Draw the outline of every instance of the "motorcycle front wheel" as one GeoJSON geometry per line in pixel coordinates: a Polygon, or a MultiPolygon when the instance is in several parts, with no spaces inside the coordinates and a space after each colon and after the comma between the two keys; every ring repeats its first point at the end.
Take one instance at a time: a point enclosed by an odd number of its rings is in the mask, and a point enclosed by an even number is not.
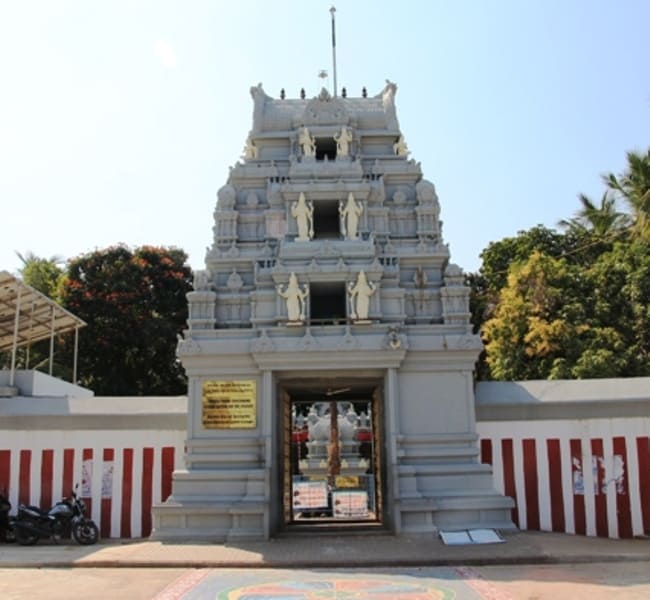
{"type": "Polygon", "coordinates": [[[74,523],[72,527],[72,536],[80,545],[91,545],[96,543],[99,538],[99,531],[95,523],[90,520],[86,520],[86,521],[74,523]]]}

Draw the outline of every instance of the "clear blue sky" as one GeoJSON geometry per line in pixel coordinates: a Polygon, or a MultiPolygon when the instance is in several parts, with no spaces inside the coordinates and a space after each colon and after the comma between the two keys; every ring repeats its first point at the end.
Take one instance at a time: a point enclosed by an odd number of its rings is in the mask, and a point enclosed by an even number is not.
{"type": "MultiPolygon", "coordinates": [[[[296,98],[302,86],[313,97],[321,87],[318,70],[331,68],[329,3],[319,0],[146,2],[114,0],[107,2],[6,0],[0,4],[0,193],[1,219],[0,270],[16,271],[21,264],[14,251],[68,258],[117,243],[171,245],[187,250],[193,268],[202,268],[206,247],[211,244],[215,193],[226,181],[229,166],[238,160],[251,125],[252,105],[248,88],[260,82],[272,97],[285,88],[288,96],[296,98]]],[[[625,167],[625,151],[650,147],[650,55],[648,43],[650,4],[647,0],[502,0],[416,1],[340,0],[336,3],[338,83],[356,97],[364,85],[372,95],[381,91],[386,77],[398,83],[397,112],[412,157],[421,162],[426,177],[436,184],[442,208],[443,234],[455,261],[469,272],[480,267],[479,253],[489,243],[540,223],[552,226],[578,209],[577,193],[583,192],[598,200],[603,190],[599,175],[625,167]]]]}

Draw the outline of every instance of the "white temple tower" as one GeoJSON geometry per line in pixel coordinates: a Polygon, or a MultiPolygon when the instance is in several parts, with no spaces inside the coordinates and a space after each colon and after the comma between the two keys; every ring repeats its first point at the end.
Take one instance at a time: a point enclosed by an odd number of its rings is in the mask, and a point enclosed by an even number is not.
{"type": "Polygon", "coordinates": [[[311,528],[374,528],[400,534],[475,527],[514,528],[509,515],[513,502],[494,491],[490,466],[479,464],[474,409],[473,369],[482,344],[470,327],[469,291],[442,238],[440,208],[434,185],[422,177],[421,165],[410,158],[394,107],[397,87],[390,81],[377,96],[333,97],[325,90],[312,99],[270,98],[259,85],[252,88],[253,122],[242,160],[232,168],[227,183],[220,189],[214,214],[213,241],[190,294],[188,327],[177,349],[189,377],[186,469],[174,472],[172,497],[153,508],[155,539],[210,539],[267,538],[277,533],[311,528]]]}

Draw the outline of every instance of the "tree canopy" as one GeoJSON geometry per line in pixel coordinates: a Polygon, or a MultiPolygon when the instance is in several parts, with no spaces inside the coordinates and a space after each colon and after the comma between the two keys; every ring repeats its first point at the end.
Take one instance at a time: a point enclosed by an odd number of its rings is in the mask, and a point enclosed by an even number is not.
{"type": "Polygon", "coordinates": [[[186,293],[191,290],[191,269],[186,265],[187,255],[180,249],[145,246],[131,250],[124,246],[116,246],[83,255],[70,261],[60,288],[60,300],[63,306],[88,323],[79,342],[79,365],[80,383],[101,395],[172,395],[186,393],[186,384],[182,369],[175,356],[177,336],[185,327],[187,315],[186,293]]]}

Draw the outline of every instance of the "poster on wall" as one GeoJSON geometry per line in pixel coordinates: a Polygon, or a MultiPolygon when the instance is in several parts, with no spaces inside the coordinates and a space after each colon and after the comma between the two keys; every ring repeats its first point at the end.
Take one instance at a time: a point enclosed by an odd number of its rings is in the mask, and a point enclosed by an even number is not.
{"type": "Polygon", "coordinates": [[[296,510],[307,510],[323,508],[327,507],[328,503],[328,494],[327,483],[325,480],[319,481],[300,481],[294,480],[293,484],[292,501],[293,508],[296,510]]]}
{"type": "Polygon", "coordinates": [[[80,496],[86,498],[91,497],[92,493],[91,488],[93,472],[93,459],[87,459],[82,462],[82,471],[81,492],[80,496]]]}
{"type": "Polygon", "coordinates": [[[366,491],[337,491],[332,493],[333,514],[334,518],[348,519],[351,518],[364,518],[368,516],[368,495],[366,491]]]}
{"type": "Polygon", "coordinates": [[[252,429],[256,427],[256,384],[255,380],[228,381],[221,380],[217,381],[204,381],[202,391],[202,426],[207,429],[252,429]]]}
{"type": "Polygon", "coordinates": [[[114,461],[108,461],[103,463],[102,482],[102,499],[108,499],[112,498],[113,475],[114,473],[114,461]]]}

